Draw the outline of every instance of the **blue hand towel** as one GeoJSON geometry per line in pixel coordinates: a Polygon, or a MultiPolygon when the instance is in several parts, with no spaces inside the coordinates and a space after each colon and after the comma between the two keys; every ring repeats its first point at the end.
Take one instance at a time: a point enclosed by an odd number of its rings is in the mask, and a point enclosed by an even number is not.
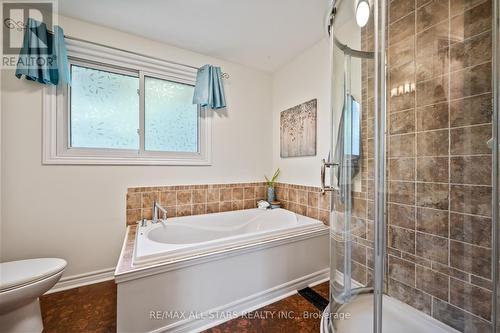
{"type": "Polygon", "coordinates": [[[58,26],[54,26],[54,35],[48,31],[45,23],[29,18],[27,24],[24,36],[22,50],[21,48],[15,75],[18,79],[24,75],[26,79],[39,82],[39,83],[56,85],[60,82],[70,83],[70,76],[63,29],[58,26]]]}
{"type": "Polygon", "coordinates": [[[203,107],[208,107],[212,109],[218,109],[226,107],[226,104],[222,80],[220,67],[213,66],[206,64],[198,70],[196,84],[194,91],[193,104],[197,104],[203,107]]]}

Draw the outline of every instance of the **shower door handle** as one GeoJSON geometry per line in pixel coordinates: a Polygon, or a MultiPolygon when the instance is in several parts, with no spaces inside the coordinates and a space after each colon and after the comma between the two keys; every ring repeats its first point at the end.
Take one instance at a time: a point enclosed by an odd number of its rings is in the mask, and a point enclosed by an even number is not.
{"type": "Polygon", "coordinates": [[[329,168],[336,166],[338,166],[338,163],[328,162],[324,159],[322,159],[321,166],[321,174],[320,178],[321,184],[321,193],[323,193],[329,191],[334,191],[338,189],[332,186],[326,186],[325,183],[326,174],[326,170],[327,166],[329,168]]]}

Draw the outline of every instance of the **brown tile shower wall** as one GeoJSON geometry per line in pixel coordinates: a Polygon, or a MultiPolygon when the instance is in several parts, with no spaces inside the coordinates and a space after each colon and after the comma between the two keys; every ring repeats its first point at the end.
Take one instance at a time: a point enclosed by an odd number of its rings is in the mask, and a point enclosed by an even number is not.
{"type": "MultiPolygon", "coordinates": [[[[263,183],[243,183],[175,186],[137,187],[127,189],[127,195],[126,212],[127,224],[132,225],[143,218],[151,219],[153,201],[157,201],[163,206],[167,208],[169,217],[195,215],[228,211],[255,208],[257,201],[267,198],[267,186],[263,183]]],[[[322,195],[319,188],[277,183],[276,188],[277,198],[282,201],[283,208],[324,221],[328,223],[328,204],[327,195],[322,195]]]]}
{"type": "MultiPolygon", "coordinates": [[[[334,192],[333,198],[336,214],[330,223],[337,223],[331,228],[334,236],[331,238],[332,246],[336,252],[336,270],[344,274],[344,245],[345,235],[349,235],[348,239],[351,239],[351,269],[352,279],[365,286],[371,286],[373,278],[373,241],[374,237],[373,230],[374,208],[373,201],[373,192],[367,188],[367,184],[372,185],[370,181],[366,179],[367,175],[366,170],[362,170],[360,179],[363,191],[352,193],[351,208],[351,221],[348,225],[348,230],[345,229],[344,220],[344,208],[345,203],[342,203],[337,192],[334,192]]],[[[367,163],[366,158],[363,163],[367,163]]]]}
{"type": "Polygon", "coordinates": [[[491,93],[491,1],[471,0],[393,0],[390,4],[389,46],[388,51],[389,60],[388,167],[388,293],[397,298],[463,332],[486,332],[490,330],[491,312],[491,151],[486,144],[491,135],[492,98],[491,93]],[[398,88],[407,84],[415,88],[401,94],[398,88]]]}

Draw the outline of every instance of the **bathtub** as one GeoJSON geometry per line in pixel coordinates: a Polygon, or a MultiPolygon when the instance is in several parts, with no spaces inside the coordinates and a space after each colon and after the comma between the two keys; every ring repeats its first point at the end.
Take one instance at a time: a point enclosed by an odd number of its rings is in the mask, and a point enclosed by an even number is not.
{"type": "Polygon", "coordinates": [[[117,286],[117,332],[198,332],[288,296],[302,288],[322,282],[329,278],[329,229],[317,220],[282,209],[266,210],[250,209],[229,212],[172,218],[155,224],[149,221],[144,225],[129,226],[115,274],[117,286]]]}
{"type": "Polygon", "coordinates": [[[282,209],[265,210],[253,209],[171,218],[166,221],[154,224],[150,220],[145,227],[139,227],[136,236],[134,251],[133,263],[136,267],[175,260],[179,260],[187,257],[213,253],[230,248],[248,245],[252,245],[303,231],[317,229],[325,229],[323,222],[282,209]]]}

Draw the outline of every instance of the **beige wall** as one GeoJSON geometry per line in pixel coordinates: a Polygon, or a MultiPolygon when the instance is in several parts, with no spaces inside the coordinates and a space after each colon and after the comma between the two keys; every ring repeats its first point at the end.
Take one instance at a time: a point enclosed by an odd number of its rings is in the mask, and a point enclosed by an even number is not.
{"type": "Polygon", "coordinates": [[[279,179],[280,182],[314,186],[319,186],[320,160],[328,156],[330,135],[330,97],[329,93],[330,81],[329,48],[328,39],[324,38],[273,74],[273,92],[272,96],[273,122],[273,168],[281,168],[282,172],[279,179]],[[280,158],[280,112],[315,98],[317,99],[317,156],[308,157],[280,158]]]}
{"type": "MultiPolygon", "coordinates": [[[[335,145],[337,134],[337,130],[343,104],[343,92],[342,88],[344,80],[344,56],[337,48],[333,55],[333,64],[331,64],[331,54],[329,40],[325,32],[325,38],[304,51],[273,74],[273,168],[282,168],[281,182],[313,186],[320,186],[320,164],[322,159],[327,158],[330,150],[330,139],[335,145]],[[318,98],[317,131],[317,155],[312,157],[280,158],[280,112],[314,98],[318,98]],[[332,67],[335,87],[330,97],[332,67]],[[331,127],[332,115],[334,125],[333,132],[331,127]],[[331,105],[334,105],[331,113],[331,105]]],[[[337,36],[341,36],[343,42],[349,41],[349,45],[357,50],[361,48],[360,30],[354,20],[345,19],[336,23],[337,36]]],[[[361,63],[359,59],[352,58],[351,67],[351,93],[359,102],[361,99],[361,63]]],[[[361,187],[359,175],[355,181],[355,190],[359,191],[361,187]]],[[[352,11],[352,6],[347,6],[346,10],[352,11]]],[[[345,18],[353,17],[352,16],[346,15],[345,18]]]]}
{"type": "Polygon", "coordinates": [[[213,142],[213,165],[206,167],[144,166],[45,166],[41,164],[41,145],[42,91],[40,85],[15,78],[13,71],[4,71],[2,77],[2,117],[1,121],[2,163],[1,177],[2,193],[1,261],[35,257],[52,256],[65,258],[69,263],[65,276],[69,276],[114,267],[119,253],[125,230],[125,195],[128,187],[146,185],[167,185],[261,181],[263,174],[271,173],[272,146],[268,145],[271,141],[272,125],[268,120],[271,107],[271,79],[269,74],[121,32],[67,18],[61,17],[59,21],[69,35],[182,63],[198,66],[208,63],[219,65],[232,77],[225,82],[228,108],[226,112],[214,113],[213,142]]]}

